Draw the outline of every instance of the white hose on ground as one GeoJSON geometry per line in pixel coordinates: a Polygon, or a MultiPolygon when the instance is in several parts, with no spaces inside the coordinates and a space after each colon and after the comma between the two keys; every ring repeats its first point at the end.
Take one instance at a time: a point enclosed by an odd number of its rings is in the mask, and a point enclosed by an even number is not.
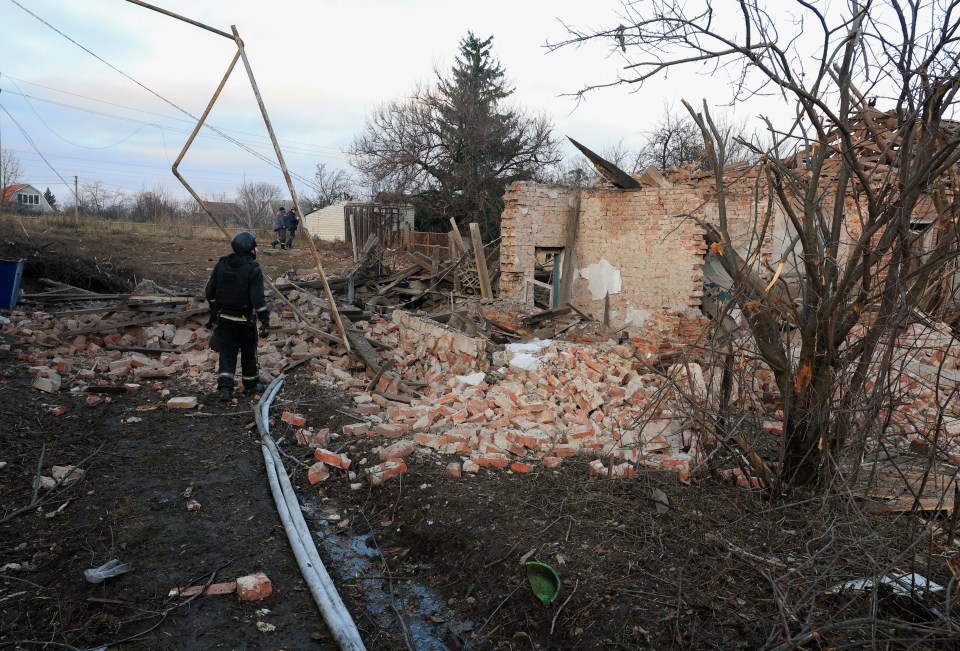
{"type": "Polygon", "coordinates": [[[311,534],[304,520],[292,486],[283,467],[276,445],[269,433],[269,407],[282,384],[282,378],[277,378],[271,383],[254,409],[254,416],[261,435],[261,446],[272,494],[295,557],[310,591],[331,633],[343,651],[365,651],[358,629],[340,597],[319,556],[311,534]]]}

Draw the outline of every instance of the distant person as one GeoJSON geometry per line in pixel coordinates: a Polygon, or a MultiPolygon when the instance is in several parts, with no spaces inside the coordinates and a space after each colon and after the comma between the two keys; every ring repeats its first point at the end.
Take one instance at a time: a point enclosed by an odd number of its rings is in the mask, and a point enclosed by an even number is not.
{"type": "Polygon", "coordinates": [[[286,242],[286,246],[289,250],[293,248],[294,237],[300,223],[299,219],[297,218],[296,209],[293,208],[288,212],[287,227],[288,238],[286,242]]]}
{"type": "Polygon", "coordinates": [[[264,390],[259,381],[259,367],[257,357],[258,332],[256,326],[258,317],[261,325],[258,337],[266,337],[269,332],[269,311],[265,303],[263,274],[256,260],[257,246],[255,236],[246,230],[236,234],[230,243],[234,253],[219,259],[205,288],[205,294],[211,309],[210,323],[217,326],[220,341],[217,386],[221,401],[226,402],[233,398],[238,352],[241,358],[242,384],[246,396],[264,390]]]}
{"type": "Polygon", "coordinates": [[[276,214],[274,218],[273,229],[278,237],[270,244],[274,249],[279,244],[282,250],[286,248],[286,236],[288,221],[288,216],[285,210],[285,207],[281,206],[276,214]]]}

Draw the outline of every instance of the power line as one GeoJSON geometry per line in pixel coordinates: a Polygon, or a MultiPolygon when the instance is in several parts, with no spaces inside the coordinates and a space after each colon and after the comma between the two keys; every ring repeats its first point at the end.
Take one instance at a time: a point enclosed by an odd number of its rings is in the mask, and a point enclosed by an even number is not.
{"type": "MultiPolygon", "coordinates": [[[[167,130],[178,133],[189,134],[192,130],[139,120],[130,117],[118,115],[85,107],[77,106],[51,99],[0,88],[0,90],[9,94],[23,97],[30,104],[30,99],[73,110],[156,128],[162,131],[167,130]]],[[[337,156],[312,152],[296,147],[287,147],[286,151],[301,155],[332,159],[344,159],[343,155],[337,156]]],[[[96,147],[81,145],[73,142],[61,136],[46,124],[41,117],[37,115],[41,122],[56,135],[70,144],[83,148],[96,149],[109,148],[116,145],[104,147],[96,147]]],[[[216,140],[225,140],[217,136],[201,133],[199,137],[216,140]]],[[[272,148],[272,144],[255,142],[250,145],[256,147],[272,148]]],[[[178,118],[160,115],[160,117],[186,122],[178,118]]],[[[7,74],[8,79],[14,79],[7,74]]],[[[31,105],[31,110],[36,112],[31,105]]]]}
{"type": "MultiPolygon", "coordinates": [[[[181,118],[149,111],[76,93],[37,83],[0,73],[0,75],[19,82],[60,93],[112,106],[159,117],[182,122],[192,125],[191,121],[181,118]]],[[[342,149],[293,140],[285,139],[281,143],[288,143],[322,151],[333,152],[330,157],[342,157],[342,149]]],[[[267,136],[224,127],[220,127],[222,130],[261,139],[268,140],[267,136]]],[[[42,101],[57,103],[55,100],[51,100],[29,96],[42,101]]],[[[73,106],[66,104],[60,104],[64,106],[73,106]]]]}
{"type": "MultiPolygon", "coordinates": [[[[196,121],[198,121],[197,117],[145,85],[107,61],[60,30],[47,21],[25,7],[16,0],[9,1],[55,32],[115,71],[167,104],[196,121]]],[[[278,163],[269,159],[210,124],[206,123],[204,125],[249,153],[278,169],[281,169],[278,163]]],[[[294,173],[290,174],[315,190],[319,190],[313,182],[294,173]]]]}
{"type": "MultiPolygon", "coordinates": [[[[32,139],[20,124],[1,103],[0,105],[0,109],[2,109],[14,123],[20,131],[24,137],[53,172],[54,172],[64,185],[70,189],[70,187],[59,173],[47,160],[40,151],[32,139]]],[[[79,198],[71,188],[71,192],[75,196],[78,203],[79,203],[79,198]]]]}

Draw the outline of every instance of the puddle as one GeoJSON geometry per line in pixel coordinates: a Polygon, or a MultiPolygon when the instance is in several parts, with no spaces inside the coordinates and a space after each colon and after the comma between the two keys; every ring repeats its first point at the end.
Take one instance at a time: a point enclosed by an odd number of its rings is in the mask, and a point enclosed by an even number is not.
{"type": "Polygon", "coordinates": [[[396,640],[402,640],[404,635],[398,623],[398,613],[402,613],[414,646],[419,651],[447,651],[451,648],[446,640],[452,636],[464,637],[472,628],[472,623],[455,621],[453,613],[447,608],[443,599],[432,588],[404,579],[394,579],[392,596],[390,581],[386,573],[371,533],[355,535],[338,531],[334,526],[324,523],[316,535],[331,561],[326,570],[339,581],[357,586],[365,602],[366,610],[378,625],[392,634],[396,640]]]}

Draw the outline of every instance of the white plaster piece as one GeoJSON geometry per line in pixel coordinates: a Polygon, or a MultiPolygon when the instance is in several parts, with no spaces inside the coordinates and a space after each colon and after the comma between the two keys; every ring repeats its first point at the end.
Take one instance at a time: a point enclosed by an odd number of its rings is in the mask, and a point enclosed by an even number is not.
{"type": "Polygon", "coordinates": [[[622,288],[621,275],[619,269],[610,264],[605,258],[600,261],[575,271],[574,279],[582,278],[588,281],[588,287],[593,300],[602,300],[607,294],[619,294],[622,288]]]}

